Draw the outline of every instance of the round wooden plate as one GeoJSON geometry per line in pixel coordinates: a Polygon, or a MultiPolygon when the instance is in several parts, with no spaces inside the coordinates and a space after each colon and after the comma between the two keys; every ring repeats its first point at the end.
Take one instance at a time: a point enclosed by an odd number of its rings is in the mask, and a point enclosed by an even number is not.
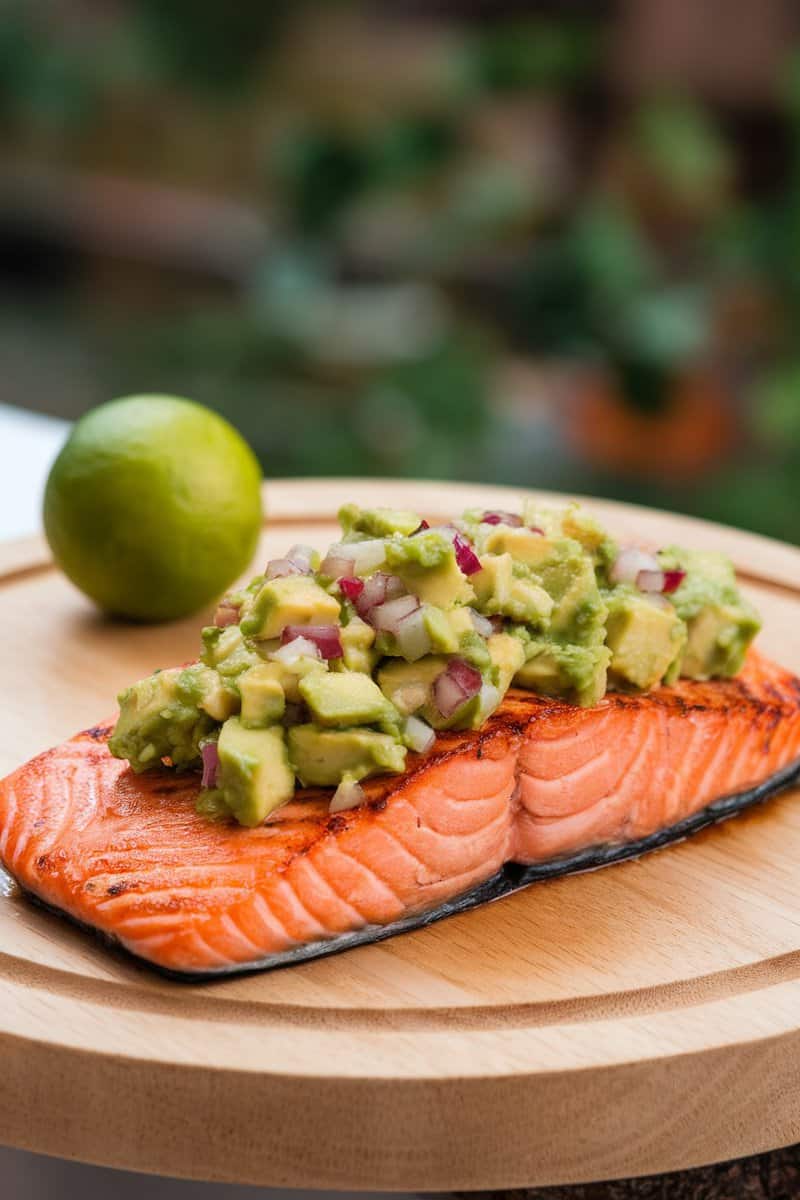
{"type": "MultiPolygon", "coordinates": [[[[276,973],[202,986],[168,983],[22,899],[0,875],[0,1141],[41,1152],[164,1174],[262,1184],[348,1189],[456,1190],[584,1181],[684,1168],[800,1141],[800,808],[796,791],[662,853],[601,871],[554,881],[410,935],[276,973]]],[[[195,654],[199,619],[159,628],[124,626],[99,617],[49,564],[41,543],[0,547],[0,628],[4,630],[0,698],[0,773],[112,711],[114,694],[132,678],[195,654]]],[[[704,523],[606,502],[589,502],[614,530],[657,544],[672,541],[729,551],[766,620],[761,645],[784,664],[800,672],[800,550],[704,523]]],[[[409,506],[436,518],[476,503],[512,509],[520,493],[501,488],[343,480],[273,484],[266,489],[271,521],[261,554],[273,556],[299,540],[324,545],[334,538],[336,506],[344,500],[409,506]]]]}

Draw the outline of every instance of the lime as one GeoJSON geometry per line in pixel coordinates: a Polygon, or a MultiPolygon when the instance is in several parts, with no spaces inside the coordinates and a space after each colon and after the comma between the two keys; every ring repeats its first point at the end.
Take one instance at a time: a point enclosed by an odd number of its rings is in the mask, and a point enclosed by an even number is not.
{"type": "Polygon", "coordinates": [[[78,421],[51,470],[45,494],[44,520],[47,537],[57,563],[74,583],[106,612],[142,621],[169,620],[195,612],[220,595],[246,568],[254,555],[262,520],[260,466],[250,447],[228,422],[203,406],[172,396],[148,395],[118,399],[93,410],[78,421]]]}

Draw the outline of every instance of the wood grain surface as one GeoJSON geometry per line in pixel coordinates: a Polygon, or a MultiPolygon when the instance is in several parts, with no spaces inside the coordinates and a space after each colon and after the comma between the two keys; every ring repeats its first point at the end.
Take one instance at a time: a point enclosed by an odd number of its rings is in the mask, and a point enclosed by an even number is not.
{"type": "MultiPolygon", "coordinates": [[[[602,871],[555,881],[408,936],[271,974],[202,986],[168,983],[23,900],[5,876],[0,884],[0,1142],[119,1167],[213,1180],[349,1189],[476,1190],[581,1182],[675,1170],[770,1149],[800,1140],[800,814],[795,792],[657,855],[602,871]]],[[[50,565],[40,542],[0,547],[0,619],[6,632],[0,700],[0,773],[113,711],[115,693],[135,676],[194,656],[202,618],[154,628],[113,623],[99,616],[50,565]]],[[[800,551],[735,531],[622,505],[590,502],[615,531],[656,545],[668,540],[729,550],[766,621],[761,646],[784,664],[800,672],[800,551]]],[[[258,561],[300,540],[324,546],[334,538],[334,508],[344,500],[412,506],[435,518],[474,503],[514,508],[521,493],[498,488],[351,480],[275,483],[266,488],[270,521],[258,561]]]]}

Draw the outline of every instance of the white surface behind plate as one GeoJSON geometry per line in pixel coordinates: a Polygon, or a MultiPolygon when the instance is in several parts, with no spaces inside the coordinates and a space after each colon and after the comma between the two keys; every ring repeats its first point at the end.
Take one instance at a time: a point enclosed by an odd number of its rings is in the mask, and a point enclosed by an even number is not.
{"type": "Polygon", "coordinates": [[[41,507],[44,488],[50,467],[66,437],[70,426],[67,422],[0,404],[0,541],[39,533],[41,526],[41,507]]]}

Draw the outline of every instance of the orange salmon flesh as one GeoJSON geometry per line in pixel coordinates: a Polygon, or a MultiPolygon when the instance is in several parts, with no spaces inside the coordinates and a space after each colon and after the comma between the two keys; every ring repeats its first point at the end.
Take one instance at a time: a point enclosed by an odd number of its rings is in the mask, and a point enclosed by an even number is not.
{"type": "Polygon", "coordinates": [[[102,724],[29,762],[0,783],[0,859],[28,894],[115,941],[140,959],[171,972],[197,976],[276,965],[299,948],[312,948],[305,958],[337,948],[343,936],[365,930],[365,942],[386,934],[388,926],[435,910],[495,876],[507,864],[548,864],[596,847],[629,846],[676,825],[724,797],[735,796],[779,777],[800,760],[800,681],[753,650],[738,678],[711,682],[684,681],[643,695],[608,694],[596,707],[584,709],[513,688],[481,731],[441,733],[427,756],[410,755],[406,773],[365,782],[366,803],[357,809],[329,815],[330,789],[306,789],[256,830],[210,821],[195,812],[200,775],[164,770],[137,776],[106,749],[113,723],[102,724]]]}

